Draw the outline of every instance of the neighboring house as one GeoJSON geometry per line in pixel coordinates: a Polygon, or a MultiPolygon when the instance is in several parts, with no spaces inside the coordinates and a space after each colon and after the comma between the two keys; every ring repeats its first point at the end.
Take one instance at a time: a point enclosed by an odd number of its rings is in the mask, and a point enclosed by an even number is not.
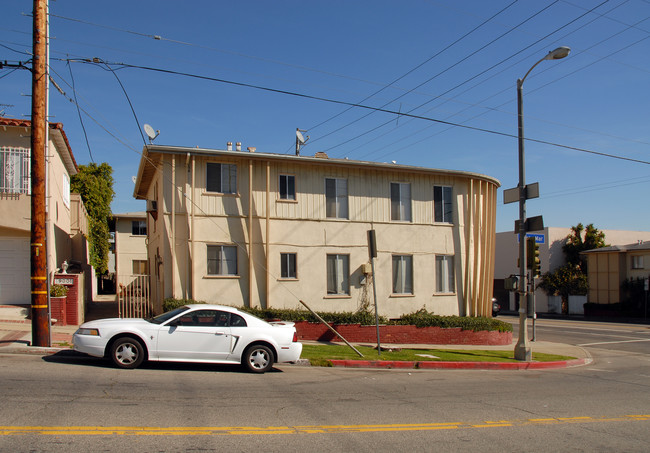
{"type": "MultiPolygon", "coordinates": [[[[517,307],[515,301],[515,293],[506,291],[504,287],[504,278],[514,274],[518,275],[518,260],[519,252],[518,235],[511,232],[496,233],[496,263],[494,275],[494,294],[504,310],[515,311],[517,307]]],[[[542,274],[552,272],[566,263],[562,248],[567,238],[572,232],[571,228],[560,228],[548,227],[543,231],[533,232],[538,238],[542,274]]],[[[650,232],[636,231],[601,230],[605,235],[605,243],[612,245],[623,244],[640,241],[650,241],[650,232]]],[[[543,313],[556,311],[555,303],[549,306],[549,298],[542,289],[535,289],[536,312],[543,313]]],[[[588,263],[588,272],[593,271],[588,263]]],[[[589,301],[593,302],[590,293],[589,301]]],[[[535,279],[537,284],[540,279],[535,279]]]]}
{"type": "MultiPolygon", "coordinates": [[[[30,170],[31,150],[31,121],[0,117],[0,304],[31,305],[31,286],[30,282],[31,192],[30,170]]],[[[65,262],[85,271],[87,263],[87,225],[85,209],[79,197],[70,195],[70,177],[79,171],[61,123],[49,123],[46,157],[46,226],[48,269],[50,276],[65,262]]]]}
{"type": "Polygon", "coordinates": [[[621,290],[621,284],[625,281],[631,279],[645,279],[650,277],[650,242],[639,241],[633,244],[600,248],[582,252],[587,257],[589,290],[588,298],[589,302],[600,304],[611,304],[623,302],[623,294],[621,290]]]}
{"type": "Polygon", "coordinates": [[[367,236],[368,230],[375,229],[378,254],[375,263],[378,308],[381,315],[394,317],[424,308],[440,315],[487,315],[491,314],[497,180],[491,177],[467,172],[328,158],[323,152],[311,157],[238,151],[150,145],[144,147],[134,191],[135,198],[147,200],[148,224],[148,250],[152,300],[158,312],[163,298],[188,298],[231,305],[283,308],[301,308],[300,299],[317,311],[354,311],[374,304],[367,236]]]}
{"type": "Polygon", "coordinates": [[[136,212],[134,213],[113,214],[113,219],[115,227],[114,234],[114,270],[116,277],[115,281],[118,289],[123,286],[127,286],[133,282],[136,275],[148,275],[148,263],[146,242],[147,236],[146,212],[136,212]]]}

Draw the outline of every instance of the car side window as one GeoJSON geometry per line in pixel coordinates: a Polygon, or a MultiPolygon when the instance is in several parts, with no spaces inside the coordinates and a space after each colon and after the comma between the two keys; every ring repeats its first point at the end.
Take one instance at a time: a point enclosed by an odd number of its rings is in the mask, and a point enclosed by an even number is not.
{"type": "Polygon", "coordinates": [[[244,318],[238,315],[233,313],[234,314],[231,314],[230,326],[233,327],[245,327],[247,326],[246,322],[244,318]]]}
{"type": "Polygon", "coordinates": [[[176,325],[188,326],[203,327],[208,327],[215,326],[216,312],[212,310],[198,310],[187,314],[183,316],[177,321],[176,325]]]}

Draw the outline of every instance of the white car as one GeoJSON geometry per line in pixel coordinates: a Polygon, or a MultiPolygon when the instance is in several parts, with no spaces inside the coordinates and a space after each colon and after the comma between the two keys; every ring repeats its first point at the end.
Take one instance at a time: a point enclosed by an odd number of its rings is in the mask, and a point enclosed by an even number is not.
{"type": "Polygon", "coordinates": [[[144,360],[157,361],[240,364],[253,372],[262,373],[270,370],[274,363],[297,362],[302,351],[302,344],[297,341],[297,334],[293,323],[284,322],[268,323],[252,315],[228,306],[198,304],[184,306],[153,318],[146,319],[126,318],[115,318],[92,321],[82,324],[73,336],[74,350],[98,357],[109,357],[119,368],[137,368],[144,360]]]}

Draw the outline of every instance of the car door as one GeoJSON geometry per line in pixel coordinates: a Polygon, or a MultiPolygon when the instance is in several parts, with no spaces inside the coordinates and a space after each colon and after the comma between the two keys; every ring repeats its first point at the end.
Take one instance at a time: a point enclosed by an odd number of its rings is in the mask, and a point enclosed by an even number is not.
{"type": "Polygon", "coordinates": [[[227,359],[231,349],[232,336],[228,325],[229,313],[223,311],[200,309],[187,312],[160,327],[157,340],[157,351],[159,360],[180,361],[223,361],[227,359]]]}

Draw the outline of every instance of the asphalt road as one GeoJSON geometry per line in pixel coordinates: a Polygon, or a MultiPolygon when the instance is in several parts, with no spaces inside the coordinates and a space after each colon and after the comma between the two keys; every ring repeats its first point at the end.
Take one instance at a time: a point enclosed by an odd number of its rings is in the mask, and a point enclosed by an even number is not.
{"type": "MultiPolygon", "coordinates": [[[[650,451],[650,353],[636,351],[634,343],[619,343],[618,349],[610,345],[586,346],[596,361],[584,367],[542,371],[370,370],[281,366],[263,376],[244,373],[238,368],[154,363],[137,370],[117,370],[99,359],[63,356],[0,355],[0,451],[14,452],[29,451],[126,451],[149,452],[205,451],[394,451],[398,450],[427,451],[616,451],[642,452],[650,451]]],[[[583,324],[544,322],[537,325],[546,342],[575,334],[576,344],[590,343],[606,334],[647,339],[646,329],[641,326],[604,331],[597,326],[581,335],[583,324]]]]}

